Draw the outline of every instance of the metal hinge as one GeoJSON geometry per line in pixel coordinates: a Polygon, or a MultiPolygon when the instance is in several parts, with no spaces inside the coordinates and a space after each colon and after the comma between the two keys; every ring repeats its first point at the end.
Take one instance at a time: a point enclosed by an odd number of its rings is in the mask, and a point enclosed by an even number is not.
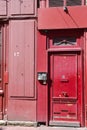
{"type": "Polygon", "coordinates": [[[9,80],[9,75],[8,71],[5,71],[4,74],[4,83],[8,84],[9,80]]]}

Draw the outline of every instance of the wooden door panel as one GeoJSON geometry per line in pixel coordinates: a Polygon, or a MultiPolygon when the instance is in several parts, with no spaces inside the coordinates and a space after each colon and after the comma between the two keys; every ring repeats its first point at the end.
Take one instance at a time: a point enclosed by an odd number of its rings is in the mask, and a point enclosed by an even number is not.
{"type": "Polygon", "coordinates": [[[53,119],[56,120],[66,119],[72,120],[74,120],[72,119],[77,120],[77,103],[72,104],[74,103],[68,103],[62,104],[64,103],[59,104],[57,103],[53,103],[53,119]]]}
{"type": "Polygon", "coordinates": [[[54,64],[53,69],[54,67],[53,74],[53,96],[56,97],[73,97],[77,98],[77,55],[73,54],[72,55],[68,54],[69,55],[65,54],[59,54],[61,55],[57,55],[53,56],[53,66],[54,64]]]}
{"type": "Polygon", "coordinates": [[[61,52],[55,53],[50,55],[50,82],[51,80],[50,87],[50,121],[78,121],[79,123],[80,118],[78,114],[81,110],[80,106],[81,96],[78,96],[78,92],[80,92],[81,88],[81,84],[78,83],[79,79],[78,78],[78,73],[81,78],[81,73],[80,71],[81,67],[80,52],[70,52],[66,51],[68,52],[61,52]]]}

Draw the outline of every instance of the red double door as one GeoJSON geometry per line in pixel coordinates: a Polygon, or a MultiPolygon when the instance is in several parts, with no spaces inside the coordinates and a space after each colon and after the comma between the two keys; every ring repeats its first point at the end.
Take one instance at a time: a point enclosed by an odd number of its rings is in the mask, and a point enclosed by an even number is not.
{"type": "Polygon", "coordinates": [[[49,123],[52,125],[62,125],[67,126],[65,125],[76,126],[80,126],[82,123],[83,118],[82,107],[83,100],[82,95],[83,95],[82,80],[82,59],[81,52],[73,51],[75,52],[61,52],[53,53],[49,55],[50,60],[49,62],[50,70],[49,68],[50,74],[49,78],[50,82],[49,84],[50,94],[50,98],[49,103],[50,101],[49,123]]]}

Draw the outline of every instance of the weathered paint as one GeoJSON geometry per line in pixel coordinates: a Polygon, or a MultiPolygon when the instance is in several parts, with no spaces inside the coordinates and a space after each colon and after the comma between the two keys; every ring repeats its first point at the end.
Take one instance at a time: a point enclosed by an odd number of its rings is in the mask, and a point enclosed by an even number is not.
{"type": "Polygon", "coordinates": [[[20,111],[20,113],[18,117],[18,119],[23,120],[23,116],[24,118],[24,120],[31,120],[34,114],[34,118],[35,116],[36,108],[35,103],[36,101],[31,102],[32,98],[34,100],[36,97],[36,93],[35,76],[35,41],[36,43],[35,36],[35,21],[33,20],[11,20],[9,24],[9,61],[9,78],[8,95],[9,99],[8,106],[8,117],[9,121],[11,119],[16,120],[14,114],[15,116],[15,108],[17,112],[18,110],[19,112],[20,108],[23,108],[23,111],[20,111]],[[14,100],[14,106],[12,103],[14,100]],[[32,107],[32,104],[32,103],[35,104],[32,107]],[[31,114],[28,113],[31,111],[31,114]],[[13,119],[12,117],[11,115],[13,115],[13,119]],[[30,108],[29,105],[31,106],[30,108]],[[29,114],[26,114],[27,113],[29,114]]]}
{"type": "Polygon", "coordinates": [[[50,94],[50,119],[51,123],[53,121],[77,121],[82,126],[81,118],[82,116],[82,105],[81,101],[82,95],[81,96],[82,80],[82,74],[80,70],[82,68],[81,57],[81,52],[73,51],[75,52],[70,52],[66,51],[68,52],[57,52],[53,54],[52,51],[49,58],[52,58],[50,60],[49,66],[51,66],[52,67],[48,70],[50,71],[49,80],[52,80],[52,82],[49,87],[50,88],[49,91],[51,91],[50,94]],[[80,95],[78,94],[79,92],[80,94],[80,95]],[[81,113],[81,117],[80,115],[81,113]],[[80,75],[77,75],[78,74],[80,75]]]}
{"type": "MultiPolygon", "coordinates": [[[[87,7],[85,6],[68,7],[68,12],[64,12],[63,8],[44,8],[49,6],[48,1],[42,0],[40,2],[40,9],[38,9],[38,29],[44,31],[36,31],[36,26],[37,28],[36,22],[37,18],[36,17],[36,11],[37,9],[36,4],[36,0],[25,0],[21,1],[17,0],[4,1],[0,0],[0,17],[3,21],[3,17],[8,19],[7,25],[3,22],[3,66],[3,89],[0,90],[1,94],[4,90],[4,96],[0,95],[0,109],[1,113],[0,115],[0,119],[20,121],[29,121],[46,122],[47,126],[55,112],[61,111],[63,107],[75,113],[78,118],[78,120],[81,124],[81,126],[84,126],[84,122],[87,125],[87,118],[87,103],[86,96],[87,90],[86,76],[87,78],[86,70],[87,72],[86,64],[87,54],[86,55],[87,46],[86,48],[87,36],[87,32],[85,29],[84,41],[83,38],[83,30],[80,30],[80,28],[87,28],[86,18],[87,12],[87,7]],[[76,102],[71,105],[74,107],[68,107],[64,104],[53,103],[53,107],[50,102],[53,96],[49,97],[51,91],[50,88],[52,88],[51,83],[49,79],[49,67],[52,72],[54,68],[50,68],[49,59],[52,59],[47,55],[50,53],[55,57],[53,53],[63,53],[72,52],[76,54],[80,51],[79,56],[77,54],[73,59],[72,57],[66,62],[70,63],[70,59],[72,62],[71,66],[78,64],[77,61],[80,63],[76,66],[79,68],[81,79],[82,80],[78,79],[78,85],[74,87],[80,86],[78,90],[78,94],[75,92],[74,98],[78,97],[78,103],[76,102]],[[49,41],[48,37],[52,38],[58,36],[72,36],[75,34],[80,34],[81,41],[77,40],[79,44],[78,48],[74,46],[73,48],[69,47],[59,48],[53,46],[52,41],[53,40],[49,41]],[[48,76],[47,84],[44,85],[37,80],[37,72],[47,72],[48,76]],[[38,42],[36,42],[37,32],[38,34],[38,42]],[[80,56],[84,57],[81,61],[80,56]],[[83,93],[82,87],[85,88],[83,93]],[[81,54],[84,50],[84,55],[81,54]],[[51,28],[52,32],[48,30],[51,28]],[[84,74],[82,71],[82,66],[83,68],[84,74]],[[51,113],[48,112],[52,109],[51,113]],[[54,30],[56,29],[62,29],[60,30],[54,30]],[[37,54],[35,53],[37,48],[37,54]],[[83,101],[83,97],[86,99],[83,101]],[[79,30],[74,30],[76,28],[79,30]],[[75,60],[79,58],[80,60],[75,60]],[[37,70],[35,69],[37,65],[37,70]],[[81,63],[83,64],[80,67],[81,63]],[[78,116],[81,115],[81,119],[80,116],[78,116]],[[85,112],[85,117],[84,115],[85,112]],[[84,104],[85,101],[85,105],[84,104]],[[85,106],[85,110],[84,109],[85,106]]],[[[54,58],[54,62],[52,62],[55,66],[61,58],[54,58]]],[[[59,71],[56,66],[54,70],[57,76],[57,71],[59,71]]],[[[55,94],[58,88],[54,92],[55,94]]],[[[68,89],[68,93],[71,91],[68,89]]],[[[64,114],[67,116],[67,113],[64,114]]],[[[72,120],[73,122],[76,120],[72,120]]],[[[54,76],[55,78],[55,73],[54,76]]]]}

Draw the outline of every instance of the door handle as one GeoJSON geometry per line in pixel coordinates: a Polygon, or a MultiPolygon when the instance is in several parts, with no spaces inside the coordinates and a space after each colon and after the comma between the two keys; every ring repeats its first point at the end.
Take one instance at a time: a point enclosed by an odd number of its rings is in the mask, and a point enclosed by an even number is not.
{"type": "Polygon", "coordinates": [[[68,96],[67,92],[62,92],[63,97],[68,97],[68,96]]]}
{"type": "Polygon", "coordinates": [[[1,77],[0,79],[0,83],[2,81],[1,77]]]}
{"type": "Polygon", "coordinates": [[[3,96],[4,92],[1,88],[0,93],[1,96],[2,94],[3,96]]]}

